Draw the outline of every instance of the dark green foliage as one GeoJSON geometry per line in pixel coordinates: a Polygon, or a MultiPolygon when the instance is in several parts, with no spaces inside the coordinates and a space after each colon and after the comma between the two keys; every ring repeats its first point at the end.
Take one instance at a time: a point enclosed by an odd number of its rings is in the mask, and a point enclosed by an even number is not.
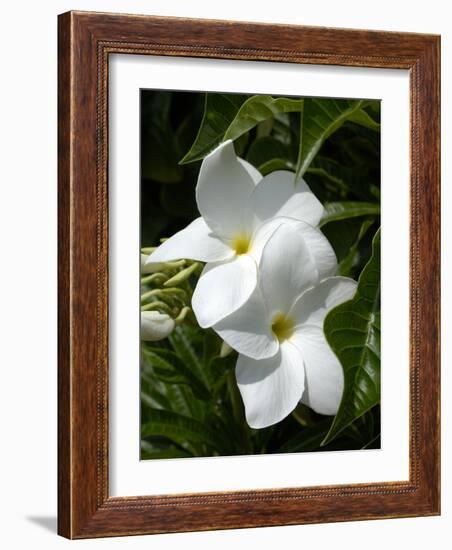
{"type": "Polygon", "coordinates": [[[380,230],[373,239],[373,251],[372,256],[364,268],[359,278],[357,293],[353,299],[337,307],[327,315],[324,325],[325,334],[330,345],[340,360],[344,370],[345,386],[341,404],[324,442],[329,442],[345,428],[379,403],[380,399],[380,230]]]}

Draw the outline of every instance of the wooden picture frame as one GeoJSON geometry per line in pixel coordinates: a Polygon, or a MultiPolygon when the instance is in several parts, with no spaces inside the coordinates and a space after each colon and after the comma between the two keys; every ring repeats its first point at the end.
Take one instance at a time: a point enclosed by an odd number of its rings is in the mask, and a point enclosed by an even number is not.
{"type": "Polygon", "coordinates": [[[440,373],[439,369],[440,257],[440,120],[440,37],[431,35],[246,23],[80,12],[69,12],[59,16],[58,191],[59,225],[58,266],[59,315],[58,320],[58,532],[65,537],[77,538],[297,524],[430,515],[440,514],[440,373]],[[410,481],[281,489],[134,497],[109,497],[108,488],[108,101],[109,55],[115,53],[270,61],[290,63],[408,69],[410,74],[411,141],[410,224],[410,481]]]}

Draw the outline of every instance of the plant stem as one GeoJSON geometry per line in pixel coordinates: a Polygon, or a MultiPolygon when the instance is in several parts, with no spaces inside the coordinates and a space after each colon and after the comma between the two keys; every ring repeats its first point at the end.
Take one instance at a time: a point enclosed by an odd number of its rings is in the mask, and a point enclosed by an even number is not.
{"type": "Polygon", "coordinates": [[[171,287],[173,288],[155,289],[151,290],[141,295],[141,302],[143,302],[150,298],[154,296],[169,296],[173,294],[175,296],[173,297],[180,296],[186,297],[186,291],[180,288],[176,287],[171,287]]]}
{"type": "Polygon", "coordinates": [[[233,415],[237,426],[241,433],[241,438],[244,448],[244,452],[251,454],[253,452],[249,432],[244,413],[244,409],[240,393],[237,384],[234,370],[232,370],[228,373],[227,380],[227,387],[231,402],[233,415]]]}
{"type": "Polygon", "coordinates": [[[143,247],[145,248],[141,248],[141,253],[144,254],[148,255],[155,251],[157,247],[143,247]]]}
{"type": "Polygon", "coordinates": [[[292,415],[297,422],[303,427],[308,426],[312,421],[310,409],[301,403],[299,403],[296,408],[292,411],[292,415]]]}
{"type": "Polygon", "coordinates": [[[195,262],[190,266],[180,271],[173,276],[169,279],[163,284],[164,287],[168,287],[172,285],[176,285],[181,284],[187,280],[198,268],[199,263],[195,262]]]}
{"type": "Polygon", "coordinates": [[[161,281],[162,282],[166,281],[169,277],[163,273],[158,272],[141,278],[141,284],[148,284],[148,283],[161,281]]]}
{"type": "Polygon", "coordinates": [[[190,307],[186,306],[182,308],[178,315],[174,320],[176,324],[178,324],[182,323],[187,315],[188,314],[192,311],[190,307]]]}
{"type": "Polygon", "coordinates": [[[304,110],[304,99],[303,101],[303,105],[300,111],[300,115],[299,138],[299,142],[298,155],[295,174],[295,181],[299,181],[297,180],[302,176],[299,174],[302,162],[302,158],[303,136],[303,132],[304,110]]]}
{"type": "Polygon", "coordinates": [[[161,309],[167,313],[173,316],[174,312],[165,302],[161,301],[154,301],[147,304],[146,304],[141,307],[141,311],[146,311],[158,309],[161,309]]]}

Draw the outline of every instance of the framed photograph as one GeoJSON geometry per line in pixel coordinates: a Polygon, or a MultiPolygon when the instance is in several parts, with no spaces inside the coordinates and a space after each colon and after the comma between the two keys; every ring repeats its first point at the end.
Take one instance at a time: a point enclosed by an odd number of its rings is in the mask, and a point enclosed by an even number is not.
{"type": "Polygon", "coordinates": [[[440,514],[439,365],[440,182],[439,163],[439,36],[68,11],[59,17],[59,289],[59,413],[58,530],[66,538],[80,538],[432,515],[440,514]]]}

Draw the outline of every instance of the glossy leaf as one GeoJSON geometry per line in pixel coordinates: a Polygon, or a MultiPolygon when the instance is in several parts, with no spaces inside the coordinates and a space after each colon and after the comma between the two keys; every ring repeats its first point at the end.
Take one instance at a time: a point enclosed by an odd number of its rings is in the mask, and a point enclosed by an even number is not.
{"type": "Polygon", "coordinates": [[[193,456],[185,450],[184,450],[173,445],[167,446],[160,448],[156,446],[145,440],[141,440],[141,460],[152,459],[184,458],[193,456]]]}
{"type": "Polygon", "coordinates": [[[195,161],[203,158],[223,141],[237,139],[262,122],[279,114],[290,112],[300,112],[303,108],[303,99],[275,98],[265,95],[259,95],[253,96],[243,101],[244,96],[238,96],[231,94],[207,94],[204,117],[198,134],[195,141],[190,150],[181,161],[181,164],[195,161]]]}
{"type": "MultiPolygon", "coordinates": [[[[304,100],[304,105],[302,127],[302,135],[296,173],[298,178],[302,177],[326,140],[346,122],[356,116],[356,112],[360,110],[364,103],[362,100],[344,100],[311,98],[304,100]]],[[[354,121],[360,123],[358,119],[354,121]]]]}
{"type": "Polygon", "coordinates": [[[309,452],[318,449],[323,440],[327,434],[331,423],[331,418],[328,417],[320,422],[311,426],[300,428],[299,432],[291,439],[281,446],[280,452],[309,452]]]}
{"type": "Polygon", "coordinates": [[[265,162],[257,167],[260,173],[264,176],[274,171],[279,170],[294,171],[295,168],[292,162],[282,159],[275,158],[266,162],[265,162]]]}
{"type": "Polygon", "coordinates": [[[141,434],[142,437],[161,436],[168,438],[177,443],[183,444],[187,442],[204,443],[215,448],[222,448],[223,444],[219,435],[207,425],[192,418],[169,411],[157,409],[152,409],[149,416],[150,420],[143,424],[141,434]]]}
{"type": "Polygon", "coordinates": [[[193,331],[189,332],[187,327],[182,326],[177,326],[168,338],[175,352],[183,362],[187,365],[206,386],[209,387],[208,373],[204,367],[202,362],[193,348],[193,344],[190,337],[193,331]]]}
{"type": "Polygon", "coordinates": [[[380,216],[380,205],[376,203],[357,202],[349,201],[342,202],[335,202],[324,204],[324,213],[320,223],[320,228],[329,222],[370,215],[375,216],[380,216]]]}
{"type": "MultiPolygon", "coordinates": [[[[183,386],[174,384],[170,384],[163,382],[157,378],[153,371],[152,366],[143,361],[141,368],[141,388],[142,422],[146,421],[148,411],[154,408],[160,408],[173,411],[178,413],[190,415],[191,409],[187,397],[182,390],[183,386]]],[[[192,393],[190,398],[193,399],[192,393]]]]}
{"type": "Polygon", "coordinates": [[[344,390],[340,406],[329,431],[322,443],[324,445],[334,439],[337,435],[354,421],[380,402],[380,230],[374,236],[372,256],[362,272],[358,282],[358,287],[355,297],[351,300],[333,309],[327,316],[324,323],[324,329],[326,337],[331,347],[340,360],[344,373],[344,390]]]}
{"type": "Polygon", "coordinates": [[[381,433],[379,433],[376,435],[361,448],[364,450],[369,449],[380,449],[381,447],[380,437],[381,433]]]}
{"type": "Polygon", "coordinates": [[[186,363],[180,359],[178,355],[170,350],[159,348],[153,348],[143,344],[143,351],[144,355],[153,368],[154,373],[159,380],[170,383],[177,384],[188,384],[196,395],[202,399],[208,399],[210,394],[208,387],[204,383],[186,363]]]}
{"type": "Polygon", "coordinates": [[[190,149],[180,162],[180,165],[202,159],[222,141],[226,132],[247,96],[238,94],[229,94],[207,93],[205,99],[204,115],[198,133],[194,142],[190,149]]]}
{"type": "Polygon", "coordinates": [[[365,110],[361,108],[353,113],[349,120],[358,124],[365,127],[378,132],[380,131],[380,124],[371,118],[371,117],[365,110]]]}
{"type": "Polygon", "coordinates": [[[342,258],[338,265],[338,274],[344,276],[351,276],[353,267],[358,263],[359,257],[359,247],[362,240],[371,226],[374,222],[371,220],[366,219],[362,224],[357,237],[355,241],[349,249],[349,250],[345,257],[342,258]]]}
{"type": "Polygon", "coordinates": [[[303,109],[304,99],[279,98],[275,98],[265,95],[253,96],[243,103],[236,116],[225,133],[224,140],[234,140],[256,126],[261,122],[282,113],[295,112],[301,112],[303,109]]]}
{"type": "Polygon", "coordinates": [[[165,388],[164,384],[157,380],[153,372],[152,367],[146,362],[148,361],[142,359],[141,362],[140,374],[141,388],[141,398],[144,405],[148,407],[165,408],[171,408],[171,404],[168,399],[165,393],[165,388]]]}
{"type": "Polygon", "coordinates": [[[318,179],[324,189],[329,188],[331,193],[335,200],[342,199],[352,200],[349,195],[352,194],[354,200],[359,199],[369,203],[379,199],[379,188],[372,182],[376,177],[369,174],[369,169],[373,164],[370,162],[352,163],[351,165],[342,163],[318,154],[311,163],[304,176],[309,185],[313,176],[318,179]]]}
{"type": "Polygon", "coordinates": [[[258,168],[263,164],[269,162],[273,159],[283,159],[288,157],[288,147],[279,141],[272,137],[267,136],[255,140],[248,149],[246,160],[258,168]]]}

